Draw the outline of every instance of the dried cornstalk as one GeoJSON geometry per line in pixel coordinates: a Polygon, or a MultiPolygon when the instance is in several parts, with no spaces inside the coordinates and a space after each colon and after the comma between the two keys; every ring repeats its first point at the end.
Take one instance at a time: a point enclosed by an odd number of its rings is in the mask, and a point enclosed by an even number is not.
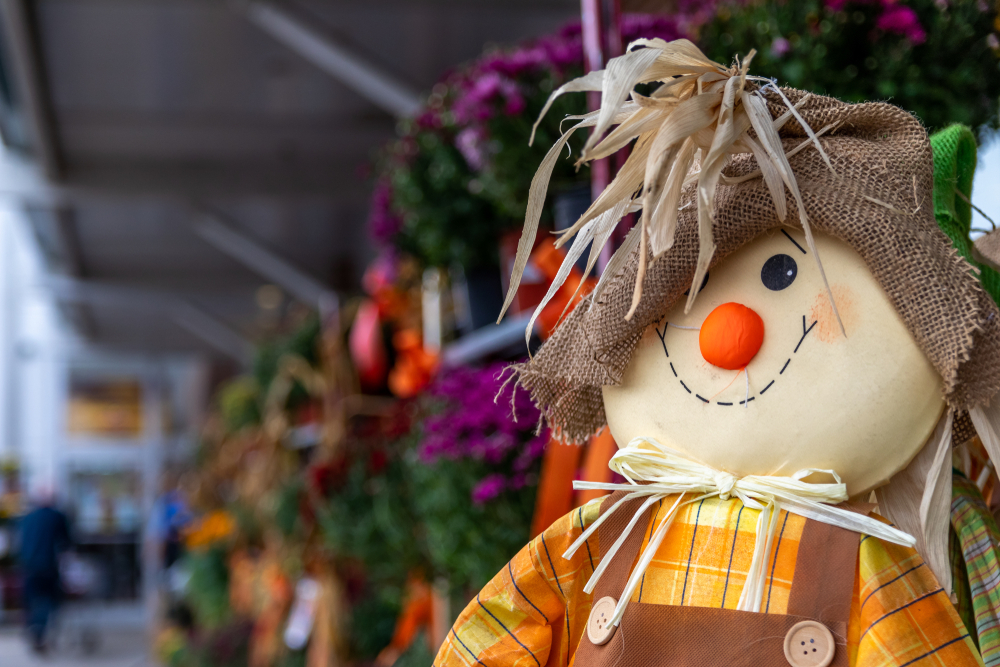
{"type": "Polygon", "coordinates": [[[673,246],[683,186],[695,182],[699,240],[699,256],[684,312],[690,311],[716,248],[713,236],[716,185],[730,181],[722,173],[734,154],[752,154],[760,168],[753,176],[762,177],[772,197],[779,220],[787,217],[786,188],[795,201],[801,225],[836,314],[836,307],[818,254],[801,194],[777,131],[792,117],[805,129],[809,144],[819,151],[832,172],[833,168],[817,137],[831,128],[814,133],[781,91],[766,79],[746,74],[755,51],[729,69],[711,60],[689,41],[635,40],[624,55],[610,61],[606,70],[593,72],[569,82],[553,92],[535,124],[535,128],[558,96],[568,92],[601,91],[601,109],[572,119],[578,122],[558,139],[541,163],[531,184],[525,222],[501,319],[514,298],[536,237],[548,185],[556,161],[575,130],[594,127],[576,164],[603,158],[635,141],[631,154],[610,184],[570,228],[560,232],[556,247],[573,242],[558,275],[535,313],[539,313],[560,288],[587,244],[592,242],[588,273],[622,215],[639,205],[642,219],[609,264],[605,274],[621,269],[627,255],[640,248],[638,273],[628,320],[640,303],[648,253],[654,261],[673,246]],[[784,114],[772,120],[762,93],[763,88],[773,88],[789,108],[784,114]],[[633,91],[638,83],[661,83],[648,98],[633,91]],[[766,84],[748,90],[747,81],[766,84]]]}

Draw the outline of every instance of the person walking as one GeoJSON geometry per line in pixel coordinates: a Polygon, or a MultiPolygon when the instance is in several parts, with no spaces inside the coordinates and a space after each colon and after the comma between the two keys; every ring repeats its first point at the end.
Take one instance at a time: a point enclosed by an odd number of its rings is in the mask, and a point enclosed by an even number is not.
{"type": "Polygon", "coordinates": [[[68,519],[64,513],[55,507],[54,495],[49,488],[35,497],[35,508],[20,520],[20,554],[19,559],[24,578],[24,599],[28,631],[34,650],[42,654],[46,648],[46,633],[51,615],[57,610],[62,598],[62,587],[59,568],[59,558],[71,545],[68,519]]]}

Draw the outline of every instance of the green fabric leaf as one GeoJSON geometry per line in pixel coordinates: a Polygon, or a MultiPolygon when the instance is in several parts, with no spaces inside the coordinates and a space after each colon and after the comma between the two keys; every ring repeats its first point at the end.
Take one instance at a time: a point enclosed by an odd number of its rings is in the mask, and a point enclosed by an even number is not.
{"type": "Polygon", "coordinates": [[[977,145],[975,136],[969,128],[963,125],[955,124],[933,134],[930,138],[934,163],[934,183],[933,200],[935,217],[940,228],[948,237],[961,256],[980,271],[980,281],[983,287],[996,302],[1000,303],[1000,275],[995,270],[976,261],[973,256],[970,236],[972,208],[967,200],[971,200],[972,186],[977,159],[977,145]]]}

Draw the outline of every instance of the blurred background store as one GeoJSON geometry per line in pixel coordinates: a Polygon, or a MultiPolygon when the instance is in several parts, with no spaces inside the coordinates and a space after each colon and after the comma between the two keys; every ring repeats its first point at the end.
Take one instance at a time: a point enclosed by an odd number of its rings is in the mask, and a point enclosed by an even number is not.
{"type": "MultiPolygon", "coordinates": [[[[526,280],[503,323],[496,325],[532,178],[564,115],[587,111],[583,96],[555,105],[530,149],[527,134],[548,93],[641,37],[690,38],[722,63],[756,46],[755,72],[847,99],[888,99],[918,114],[931,131],[959,121],[976,128],[982,144],[972,195],[974,237],[1000,218],[1000,142],[991,141],[998,124],[1000,29],[994,0],[810,0],[799,3],[678,0],[244,0],[0,0],[0,665],[36,664],[21,631],[24,604],[15,525],[47,487],[71,521],[74,548],[62,567],[71,596],[54,621],[51,664],[296,665],[430,665],[433,646],[468,599],[541,526],[587,499],[568,488],[573,476],[601,478],[614,443],[600,438],[581,448],[550,443],[524,395],[494,406],[500,364],[526,355],[524,329],[563,257],[534,253],[526,280]]],[[[561,161],[542,224],[557,229],[568,227],[590,202],[591,185],[611,176],[624,155],[592,174],[561,161]]],[[[585,259],[534,324],[531,346],[546,336],[584,279],[585,259]]]]}

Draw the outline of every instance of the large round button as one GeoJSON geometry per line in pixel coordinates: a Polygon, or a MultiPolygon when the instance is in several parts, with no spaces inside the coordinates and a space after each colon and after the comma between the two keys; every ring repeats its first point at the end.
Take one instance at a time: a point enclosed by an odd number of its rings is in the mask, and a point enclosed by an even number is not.
{"type": "Polygon", "coordinates": [[[784,643],[784,653],[789,664],[793,667],[828,667],[834,658],[836,647],[833,635],[828,628],[819,622],[806,620],[796,624],[787,632],[784,643]]]}
{"type": "Polygon", "coordinates": [[[603,645],[609,641],[615,631],[615,627],[610,622],[618,602],[613,598],[609,596],[597,601],[592,608],[587,625],[587,631],[590,641],[595,645],[603,645]]]}

